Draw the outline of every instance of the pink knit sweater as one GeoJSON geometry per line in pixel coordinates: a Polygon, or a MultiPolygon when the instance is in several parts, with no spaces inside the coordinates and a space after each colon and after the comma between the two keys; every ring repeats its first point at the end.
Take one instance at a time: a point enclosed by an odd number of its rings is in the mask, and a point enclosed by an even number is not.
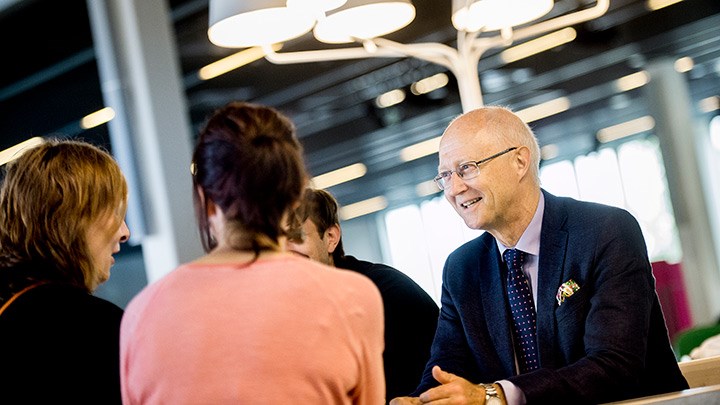
{"type": "Polygon", "coordinates": [[[370,280],[359,274],[326,266],[300,257],[286,255],[259,260],[250,266],[185,264],[146,288],[127,305],[121,328],[121,372],[123,400],[125,404],[362,404],[375,405],[384,403],[383,348],[383,308],[379,292],[370,280]]]}

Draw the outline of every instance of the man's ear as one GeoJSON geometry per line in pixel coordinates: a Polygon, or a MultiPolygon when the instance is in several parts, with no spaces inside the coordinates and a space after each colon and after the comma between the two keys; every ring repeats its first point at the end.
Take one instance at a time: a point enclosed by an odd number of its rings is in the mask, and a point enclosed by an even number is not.
{"type": "Polygon", "coordinates": [[[325,232],[326,244],[328,253],[332,255],[335,250],[341,239],[342,233],[339,224],[334,224],[329,227],[325,232]]]}
{"type": "Polygon", "coordinates": [[[519,172],[520,177],[525,176],[530,170],[531,159],[530,158],[530,151],[528,147],[523,146],[519,147],[516,156],[515,154],[515,159],[519,172]]]}

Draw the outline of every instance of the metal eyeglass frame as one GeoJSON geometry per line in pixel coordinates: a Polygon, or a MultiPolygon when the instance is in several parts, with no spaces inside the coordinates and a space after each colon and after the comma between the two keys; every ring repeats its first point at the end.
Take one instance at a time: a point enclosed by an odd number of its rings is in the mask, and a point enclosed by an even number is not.
{"type": "MultiPolygon", "coordinates": [[[[518,149],[518,147],[511,147],[486,158],[476,161],[469,161],[459,164],[456,170],[446,171],[439,173],[433,180],[440,190],[445,190],[451,178],[453,173],[457,174],[459,178],[465,180],[474,178],[480,173],[479,166],[481,164],[503,155],[511,151],[518,149]],[[479,170],[475,171],[469,178],[466,174],[461,174],[461,169],[464,166],[470,166],[479,170]]],[[[462,170],[468,170],[468,167],[466,167],[462,170]]]]}

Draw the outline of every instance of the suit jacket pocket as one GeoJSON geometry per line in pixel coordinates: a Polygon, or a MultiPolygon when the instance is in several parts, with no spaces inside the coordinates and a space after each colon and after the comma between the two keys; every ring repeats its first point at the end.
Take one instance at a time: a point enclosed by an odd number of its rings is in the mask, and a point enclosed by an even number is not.
{"type": "Polygon", "coordinates": [[[584,323],[589,306],[589,290],[581,288],[571,296],[565,299],[565,301],[560,305],[556,307],[556,317],[558,325],[561,329],[564,323],[575,323],[577,322],[584,323]]]}
{"type": "Polygon", "coordinates": [[[585,290],[581,289],[565,300],[560,306],[556,306],[555,317],[556,315],[558,347],[564,359],[564,364],[569,364],[577,360],[585,355],[583,338],[585,330],[585,324],[590,305],[589,302],[589,289],[585,290]]]}

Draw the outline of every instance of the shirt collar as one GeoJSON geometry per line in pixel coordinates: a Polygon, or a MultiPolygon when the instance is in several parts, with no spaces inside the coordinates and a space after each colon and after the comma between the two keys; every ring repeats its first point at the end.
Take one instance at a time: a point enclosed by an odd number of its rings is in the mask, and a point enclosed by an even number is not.
{"type": "MultiPolygon", "coordinates": [[[[515,247],[515,248],[532,255],[538,256],[539,254],[541,229],[544,210],[544,195],[541,191],[537,208],[531,221],[519,239],[515,247]]],[[[509,248],[496,240],[501,256],[507,248],[509,248]]]]}

